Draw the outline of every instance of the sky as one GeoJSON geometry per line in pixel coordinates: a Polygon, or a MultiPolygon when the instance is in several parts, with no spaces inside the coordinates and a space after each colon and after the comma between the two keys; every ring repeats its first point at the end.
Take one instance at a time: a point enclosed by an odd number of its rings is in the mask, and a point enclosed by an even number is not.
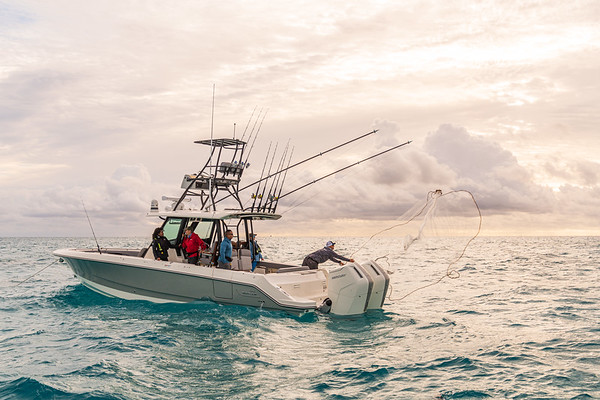
{"type": "Polygon", "coordinates": [[[290,173],[285,188],[290,190],[347,164],[411,139],[411,144],[328,179],[280,202],[281,220],[264,228],[269,234],[325,236],[368,235],[390,224],[434,190],[470,190],[482,211],[482,235],[600,235],[600,2],[596,1],[261,1],[111,1],[0,1],[0,236],[90,236],[90,228],[83,209],[84,204],[97,236],[149,236],[157,221],[146,216],[151,199],[179,195],[182,175],[199,171],[207,156],[206,149],[192,141],[209,138],[212,126],[215,138],[239,136],[254,113],[265,115],[245,178],[258,177],[269,144],[294,147],[293,161],[298,161],[377,128],[378,133],[290,173]]]}

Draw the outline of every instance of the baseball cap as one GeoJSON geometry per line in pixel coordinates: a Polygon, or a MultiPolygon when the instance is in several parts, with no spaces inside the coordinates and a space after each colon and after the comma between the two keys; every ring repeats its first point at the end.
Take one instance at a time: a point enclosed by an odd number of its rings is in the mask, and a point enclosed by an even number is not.
{"type": "Polygon", "coordinates": [[[335,245],[335,243],[331,241],[329,241],[326,243],[326,247],[328,247],[334,245],[335,245]]]}

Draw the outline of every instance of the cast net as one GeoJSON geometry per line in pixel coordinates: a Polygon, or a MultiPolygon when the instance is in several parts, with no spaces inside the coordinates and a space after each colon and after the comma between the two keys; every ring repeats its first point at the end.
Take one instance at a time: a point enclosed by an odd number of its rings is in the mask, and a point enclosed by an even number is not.
{"type": "MultiPolygon", "coordinates": [[[[416,204],[397,219],[396,223],[371,235],[353,254],[358,253],[379,237],[386,235],[392,235],[401,239],[393,241],[389,248],[391,253],[377,258],[375,262],[384,262],[391,268],[397,259],[401,259],[406,263],[397,268],[406,268],[411,259],[421,270],[428,269],[428,273],[420,275],[422,280],[406,294],[395,296],[389,290],[389,298],[396,301],[401,300],[419,290],[435,285],[446,278],[455,279],[460,278],[461,263],[470,244],[480,234],[482,219],[480,209],[472,193],[466,190],[453,190],[443,194],[441,190],[435,190],[428,193],[425,200],[416,204]],[[420,258],[406,256],[414,249],[419,252],[420,258]]],[[[390,269],[390,273],[396,272],[390,269]]]]}

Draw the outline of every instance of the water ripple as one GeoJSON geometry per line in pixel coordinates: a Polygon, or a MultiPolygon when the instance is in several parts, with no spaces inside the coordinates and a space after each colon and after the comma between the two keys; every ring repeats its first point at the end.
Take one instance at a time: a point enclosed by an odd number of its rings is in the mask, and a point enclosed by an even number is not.
{"type": "MultiPolygon", "coordinates": [[[[36,239],[0,238],[0,279],[3,294],[0,298],[0,398],[15,399],[261,399],[457,399],[510,398],[583,399],[600,398],[600,325],[599,238],[478,238],[460,266],[461,279],[445,280],[399,301],[386,300],[383,311],[370,312],[360,317],[341,318],[315,313],[296,315],[242,306],[223,306],[206,300],[188,304],[157,304],[104,297],[83,287],[63,265],[56,265],[18,287],[14,286],[52,261],[53,248],[89,246],[89,239],[58,238],[36,239]]],[[[406,293],[440,278],[448,266],[439,256],[452,254],[453,238],[401,252],[396,238],[385,238],[368,249],[373,255],[390,253],[393,286],[398,293],[406,293]]],[[[322,238],[262,238],[264,253],[275,254],[276,249],[295,260],[318,244],[322,246],[322,238]]],[[[106,244],[147,245],[146,238],[106,238],[106,244]]],[[[343,238],[339,246],[359,247],[365,238],[343,238]]]]}

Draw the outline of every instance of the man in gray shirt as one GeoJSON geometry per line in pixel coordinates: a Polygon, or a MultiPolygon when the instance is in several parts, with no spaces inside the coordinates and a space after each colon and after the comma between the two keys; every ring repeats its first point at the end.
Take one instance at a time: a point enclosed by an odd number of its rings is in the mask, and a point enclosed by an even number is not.
{"type": "Polygon", "coordinates": [[[331,241],[328,241],[323,249],[318,250],[312,253],[305,257],[302,264],[303,266],[307,266],[311,269],[318,269],[318,264],[330,260],[339,264],[344,265],[343,261],[354,262],[354,259],[349,259],[334,252],[335,243],[331,241]]]}

